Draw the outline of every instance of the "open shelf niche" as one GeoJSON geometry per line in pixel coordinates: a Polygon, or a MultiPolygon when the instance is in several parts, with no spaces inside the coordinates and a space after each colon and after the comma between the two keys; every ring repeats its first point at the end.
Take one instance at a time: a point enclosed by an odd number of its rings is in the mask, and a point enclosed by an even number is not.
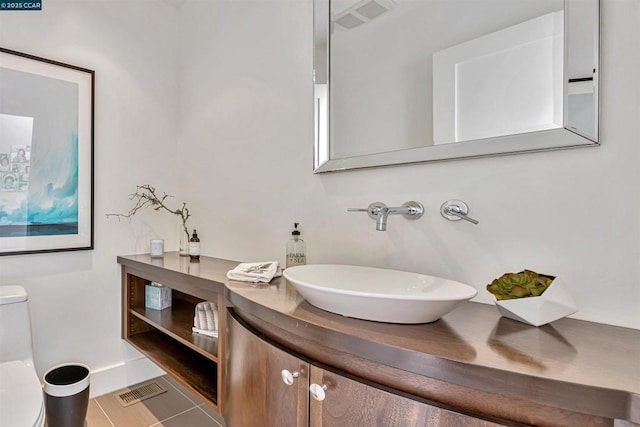
{"type": "Polygon", "coordinates": [[[176,289],[176,285],[165,285],[172,288],[172,306],[159,311],[145,307],[145,287],[153,281],[128,272],[122,275],[128,302],[123,314],[125,326],[123,332],[124,338],[136,348],[187,387],[199,395],[213,407],[218,409],[218,381],[219,347],[217,338],[192,332],[196,304],[205,300],[176,289]]]}

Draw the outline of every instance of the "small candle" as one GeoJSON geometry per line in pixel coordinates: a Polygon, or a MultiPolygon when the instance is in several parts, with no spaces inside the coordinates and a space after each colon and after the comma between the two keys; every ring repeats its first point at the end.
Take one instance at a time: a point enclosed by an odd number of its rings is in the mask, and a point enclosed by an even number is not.
{"type": "Polygon", "coordinates": [[[159,258],[163,257],[164,245],[164,241],[161,239],[153,239],[150,243],[150,254],[152,258],[159,258]]]}

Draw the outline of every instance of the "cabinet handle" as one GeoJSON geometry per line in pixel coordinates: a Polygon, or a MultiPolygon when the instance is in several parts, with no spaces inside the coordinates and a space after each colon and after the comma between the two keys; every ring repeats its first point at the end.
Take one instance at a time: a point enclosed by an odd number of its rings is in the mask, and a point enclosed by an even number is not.
{"type": "Polygon", "coordinates": [[[281,371],[281,377],[283,382],[287,385],[292,385],[294,382],[295,378],[299,378],[299,372],[295,371],[293,373],[286,369],[285,369],[281,371]]]}
{"type": "Polygon", "coordinates": [[[310,385],[309,390],[311,395],[315,400],[322,401],[324,400],[326,396],[325,391],[327,390],[327,386],[325,385],[319,385],[314,383],[310,385]]]}

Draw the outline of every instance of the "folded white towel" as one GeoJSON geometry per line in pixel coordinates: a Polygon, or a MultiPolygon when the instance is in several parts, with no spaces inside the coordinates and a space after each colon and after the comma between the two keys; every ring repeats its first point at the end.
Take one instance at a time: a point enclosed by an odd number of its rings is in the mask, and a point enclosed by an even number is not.
{"type": "Polygon", "coordinates": [[[278,277],[282,275],[282,271],[277,261],[271,262],[247,263],[242,263],[232,270],[227,272],[227,277],[232,280],[259,283],[266,283],[271,281],[274,277],[278,277]]]}

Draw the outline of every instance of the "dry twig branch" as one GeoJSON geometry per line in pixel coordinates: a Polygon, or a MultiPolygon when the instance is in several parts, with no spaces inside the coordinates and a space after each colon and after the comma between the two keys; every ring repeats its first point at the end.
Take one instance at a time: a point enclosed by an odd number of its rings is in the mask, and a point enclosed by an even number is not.
{"type": "Polygon", "coordinates": [[[189,232],[187,226],[187,221],[191,216],[185,202],[182,202],[182,207],[177,209],[170,209],[165,203],[165,199],[174,197],[163,192],[161,196],[153,186],[147,184],[145,185],[136,186],[136,192],[129,195],[129,199],[135,201],[134,205],[127,214],[116,214],[112,213],[104,214],[108,217],[114,216],[119,218],[130,218],[136,214],[140,210],[150,207],[157,211],[165,210],[181,218],[183,229],[188,238],[189,232]]]}

